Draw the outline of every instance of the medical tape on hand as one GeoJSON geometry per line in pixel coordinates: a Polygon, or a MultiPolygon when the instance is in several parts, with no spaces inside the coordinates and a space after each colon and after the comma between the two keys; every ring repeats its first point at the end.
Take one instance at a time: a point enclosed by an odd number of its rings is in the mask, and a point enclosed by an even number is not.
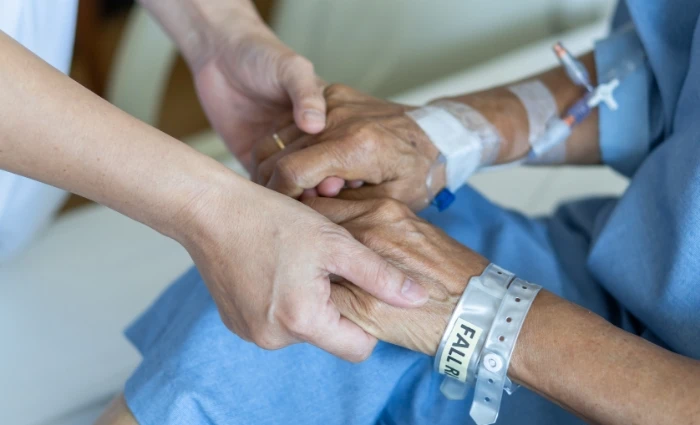
{"type": "Polygon", "coordinates": [[[550,90],[540,80],[531,80],[507,87],[520,101],[527,112],[529,130],[528,141],[533,151],[538,152],[539,159],[531,159],[527,163],[560,163],[564,162],[566,153],[566,147],[563,142],[555,149],[550,149],[545,155],[540,153],[543,149],[538,149],[538,143],[543,135],[544,135],[550,120],[556,117],[558,112],[556,102],[550,90]]]}
{"type": "Polygon", "coordinates": [[[445,158],[447,188],[455,193],[479,167],[493,163],[498,154],[501,138],[494,126],[489,123],[479,112],[467,105],[456,102],[441,100],[407,113],[426,134],[431,141],[445,158]]]}

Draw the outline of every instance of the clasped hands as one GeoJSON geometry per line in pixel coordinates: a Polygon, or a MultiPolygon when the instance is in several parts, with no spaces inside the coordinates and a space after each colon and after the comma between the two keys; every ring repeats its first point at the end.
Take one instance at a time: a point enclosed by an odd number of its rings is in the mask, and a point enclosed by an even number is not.
{"type": "Polygon", "coordinates": [[[298,129],[290,120],[273,134],[262,139],[254,147],[253,180],[260,184],[302,201],[315,210],[346,229],[356,239],[377,253],[428,291],[431,299],[421,307],[408,309],[391,306],[343,279],[334,279],[330,298],[342,315],[358,325],[376,338],[430,355],[434,354],[448,320],[470,277],[479,275],[488,264],[488,260],[452,239],[442,231],[416,216],[413,211],[426,207],[430,192],[435,193],[445,186],[444,171],[438,173],[431,188],[426,187],[426,177],[439,153],[424,133],[405,113],[410,107],[373,98],[342,85],[332,85],[325,90],[328,114],[326,130],[311,136],[298,129]]]}

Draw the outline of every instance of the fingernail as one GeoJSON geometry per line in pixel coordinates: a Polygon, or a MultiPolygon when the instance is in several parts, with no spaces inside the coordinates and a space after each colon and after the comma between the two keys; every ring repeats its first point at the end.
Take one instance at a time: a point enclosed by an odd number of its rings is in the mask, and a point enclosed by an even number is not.
{"type": "Polygon", "coordinates": [[[324,123],[325,121],[325,115],[320,112],[321,111],[310,109],[312,110],[307,110],[303,112],[303,118],[311,122],[318,123],[324,123]]]}
{"type": "Polygon", "coordinates": [[[428,301],[429,296],[427,292],[421,285],[417,284],[411,279],[407,278],[404,282],[401,291],[403,297],[415,305],[421,305],[428,301]]]}
{"type": "Polygon", "coordinates": [[[356,189],[362,187],[364,183],[362,180],[350,180],[347,185],[349,188],[356,189]]]}

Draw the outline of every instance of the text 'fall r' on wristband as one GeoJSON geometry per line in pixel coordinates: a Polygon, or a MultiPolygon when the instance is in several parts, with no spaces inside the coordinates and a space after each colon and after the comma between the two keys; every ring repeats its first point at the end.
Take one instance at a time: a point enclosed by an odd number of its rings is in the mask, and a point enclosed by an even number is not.
{"type": "Polygon", "coordinates": [[[450,319],[437,350],[434,365],[436,372],[445,375],[440,391],[449,399],[460,400],[465,398],[471,385],[476,385],[470,415],[478,425],[493,424],[497,418],[504,389],[509,395],[516,388],[507,376],[508,367],[519,334],[530,307],[541,287],[518,278],[513,274],[493,264],[489,264],[482,274],[471,278],[450,319]]]}

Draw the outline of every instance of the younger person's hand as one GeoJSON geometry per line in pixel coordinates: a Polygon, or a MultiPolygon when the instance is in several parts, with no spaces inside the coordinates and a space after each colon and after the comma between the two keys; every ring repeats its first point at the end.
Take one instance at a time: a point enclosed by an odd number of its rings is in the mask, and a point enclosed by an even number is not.
{"type": "Polygon", "coordinates": [[[175,217],[184,235],[178,238],[193,258],[219,310],[223,323],[240,337],[267,349],[278,349],[294,343],[307,342],[349,361],[360,361],[368,358],[377,340],[343,315],[331,298],[331,276],[339,276],[391,304],[408,309],[422,305],[427,299],[426,291],[377,254],[359,242],[345,229],[305,205],[290,198],[237,178],[238,184],[231,186],[224,180],[212,185],[188,205],[186,212],[175,217]]]}

